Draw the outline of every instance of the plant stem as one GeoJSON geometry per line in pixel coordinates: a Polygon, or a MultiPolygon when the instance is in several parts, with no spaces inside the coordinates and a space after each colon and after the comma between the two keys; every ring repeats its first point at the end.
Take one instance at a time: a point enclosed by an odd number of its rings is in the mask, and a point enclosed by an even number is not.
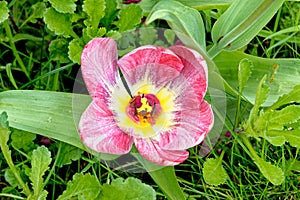
{"type": "Polygon", "coordinates": [[[13,36],[9,25],[8,20],[5,20],[3,23],[3,25],[4,27],[9,40],[10,45],[13,52],[13,54],[15,57],[20,66],[22,71],[25,73],[26,77],[30,80],[30,77],[28,72],[21,58],[20,57],[15,45],[13,38],[13,36]]]}

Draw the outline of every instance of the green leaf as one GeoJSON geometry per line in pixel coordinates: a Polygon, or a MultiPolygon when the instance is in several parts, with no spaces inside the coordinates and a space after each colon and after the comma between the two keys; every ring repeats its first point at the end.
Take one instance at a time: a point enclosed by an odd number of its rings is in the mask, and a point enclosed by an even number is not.
{"type": "Polygon", "coordinates": [[[148,27],[150,28],[140,28],[139,31],[140,36],[139,39],[140,37],[139,45],[155,44],[153,43],[158,39],[158,35],[157,30],[153,27],[154,28],[150,27],[152,28],[148,27]]]}
{"type": "Polygon", "coordinates": [[[1,1],[0,4],[0,23],[1,23],[8,19],[9,15],[9,10],[7,6],[7,2],[5,1],[1,1]]]}
{"type": "Polygon", "coordinates": [[[68,46],[69,42],[65,39],[64,38],[60,38],[58,39],[52,40],[49,46],[50,58],[51,60],[58,61],[61,63],[67,63],[71,61],[68,58],[68,53],[67,55],[68,50],[68,46]]]}
{"type": "Polygon", "coordinates": [[[298,148],[300,147],[300,129],[296,129],[292,130],[270,130],[265,134],[270,137],[284,137],[286,141],[288,141],[289,142],[291,146],[298,148]]]}
{"type": "Polygon", "coordinates": [[[6,112],[4,111],[3,110],[0,116],[0,127],[3,128],[8,128],[9,124],[7,120],[8,116],[6,112]]]}
{"type": "Polygon", "coordinates": [[[103,25],[107,28],[111,25],[113,21],[117,16],[117,4],[116,0],[106,0],[105,15],[102,19],[101,21],[103,25]]]}
{"type": "Polygon", "coordinates": [[[142,10],[138,5],[134,4],[130,4],[130,5],[122,7],[121,11],[119,13],[119,19],[116,23],[117,27],[118,27],[120,32],[126,31],[131,29],[133,28],[141,22],[142,14],[142,10]]]}
{"type": "Polygon", "coordinates": [[[209,56],[214,57],[220,53],[222,49],[227,48],[225,49],[231,51],[236,50],[248,44],[259,32],[271,19],[281,6],[284,2],[284,0],[255,0],[251,1],[237,0],[232,2],[232,4],[226,11],[217,21],[214,25],[212,31],[212,37],[214,45],[209,51],[209,56]]]}
{"type": "Polygon", "coordinates": [[[63,194],[59,196],[57,200],[66,200],[73,199],[73,197],[78,197],[75,199],[86,199],[90,200],[99,199],[99,195],[101,190],[101,187],[96,177],[89,174],[78,174],[78,173],[73,176],[73,180],[68,182],[67,187],[67,188],[63,193],[63,194]]]}
{"type": "Polygon", "coordinates": [[[33,140],[35,140],[36,136],[36,135],[29,132],[19,130],[15,129],[12,133],[11,136],[12,144],[15,148],[20,149],[24,149],[26,153],[27,152],[31,150],[35,147],[33,140]]]}
{"type": "Polygon", "coordinates": [[[286,104],[288,104],[294,102],[300,102],[300,85],[296,85],[293,90],[292,90],[288,93],[281,96],[279,98],[274,104],[269,107],[269,109],[276,109],[286,104]]]}
{"type": "Polygon", "coordinates": [[[251,75],[251,71],[253,67],[253,66],[252,62],[248,59],[245,58],[240,61],[238,69],[238,79],[239,87],[239,91],[241,94],[247,82],[251,75]]]}
{"type": "Polygon", "coordinates": [[[131,177],[130,177],[125,180],[121,178],[116,178],[118,179],[113,180],[111,184],[104,184],[101,193],[101,198],[99,199],[106,200],[112,200],[110,199],[119,200],[155,200],[156,198],[156,194],[153,188],[143,183],[138,179],[131,177]]]}
{"type": "Polygon", "coordinates": [[[58,0],[48,0],[51,4],[53,8],[55,8],[58,12],[63,13],[69,13],[73,14],[76,9],[76,3],[74,3],[78,0],[62,0],[64,1],[58,0]]]}
{"type": "Polygon", "coordinates": [[[175,36],[176,36],[173,30],[167,29],[164,31],[164,36],[167,41],[170,45],[173,45],[175,42],[175,36]]]}
{"type": "Polygon", "coordinates": [[[266,74],[261,80],[259,84],[257,89],[255,101],[254,106],[254,114],[258,114],[258,109],[266,100],[268,96],[269,92],[269,86],[265,84],[266,78],[266,74]]]}
{"type": "Polygon", "coordinates": [[[83,11],[86,12],[89,18],[86,20],[84,22],[86,26],[90,26],[91,27],[95,30],[97,30],[98,27],[101,19],[102,19],[105,14],[105,0],[85,0],[82,7],[83,7],[83,11]]]}
{"type": "MultiPolygon", "coordinates": [[[[268,119],[269,123],[277,124],[286,125],[293,123],[299,120],[300,118],[300,106],[298,105],[290,105],[280,110],[270,111],[267,113],[264,114],[268,115],[268,119]]],[[[270,126],[269,129],[271,128],[270,126]]]]}
{"type": "Polygon", "coordinates": [[[299,172],[300,172],[300,161],[298,160],[291,159],[287,161],[288,170],[293,170],[299,172]]]}
{"type": "MultiPolygon", "coordinates": [[[[238,88],[238,68],[235,66],[238,66],[240,61],[245,58],[249,59],[253,63],[253,67],[251,76],[248,81],[248,82],[243,91],[243,96],[250,102],[254,104],[256,92],[258,85],[260,79],[266,74],[268,75],[268,81],[270,88],[270,90],[268,98],[262,106],[271,106],[279,97],[292,91],[296,85],[300,85],[300,68],[297,66],[300,66],[300,59],[269,59],[248,55],[244,53],[238,51],[230,52],[222,51],[214,60],[222,76],[231,87],[230,89],[234,91],[235,90],[231,88],[238,88]]],[[[299,99],[299,92],[300,88],[298,86],[292,94],[291,98],[285,95],[282,102],[298,101],[296,100],[299,99]]],[[[272,109],[279,107],[283,103],[276,104],[272,109]]]]}
{"type": "Polygon", "coordinates": [[[152,9],[146,21],[148,24],[152,22],[157,19],[162,19],[167,21],[171,28],[175,31],[186,35],[192,40],[196,43],[199,44],[202,49],[206,49],[205,30],[203,21],[201,16],[198,11],[189,7],[185,6],[177,1],[169,0],[162,0],[157,3],[152,9]]]}
{"type": "Polygon", "coordinates": [[[57,159],[56,165],[59,167],[62,167],[63,165],[67,165],[72,163],[72,161],[76,161],[76,160],[80,159],[81,155],[83,152],[82,150],[74,146],[64,143],[62,143],[62,145],[60,155],[57,159]]]}
{"type": "Polygon", "coordinates": [[[284,180],[284,175],[282,169],[278,167],[271,164],[272,163],[267,162],[262,159],[258,157],[257,156],[254,160],[254,161],[260,170],[263,175],[273,184],[276,185],[280,185],[284,180]]]}
{"type": "Polygon", "coordinates": [[[19,184],[17,180],[14,175],[14,174],[11,169],[7,168],[8,169],[5,169],[4,177],[6,182],[7,182],[11,185],[9,186],[16,187],[19,185],[19,184]]]}
{"type": "Polygon", "coordinates": [[[171,166],[163,167],[155,164],[147,160],[139,154],[133,154],[133,155],[145,168],[151,177],[168,198],[169,199],[183,200],[186,199],[178,183],[174,168],[175,167],[171,166]]]}
{"type": "Polygon", "coordinates": [[[44,185],[43,180],[43,176],[48,169],[51,162],[51,154],[49,150],[44,146],[42,146],[37,148],[37,149],[33,151],[31,159],[31,172],[29,177],[32,182],[33,189],[34,193],[32,197],[32,199],[46,199],[46,197],[48,193],[46,190],[43,190],[44,185]]]}
{"type": "Polygon", "coordinates": [[[68,52],[68,57],[75,63],[80,64],[80,60],[82,51],[84,47],[83,43],[81,39],[74,39],[69,43],[68,52]]]}
{"type": "Polygon", "coordinates": [[[229,7],[234,0],[216,0],[212,1],[202,0],[192,0],[194,1],[186,0],[178,0],[178,1],[187,6],[194,8],[198,10],[207,10],[216,9],[225,8],[229,7]]]}
{"type": "Polygon", "coordinates": [[[206,183],[212,185],[216,186],[224,183],[228,177],[228,176],[225,170],[222,165],[222,159],[216,159],[210,158],[205,161],[203,169],[203,176],[206,183]]]}
{"type": "Polygon", "coordinates": [[[72,24],[70,15],[57,12],[56,10],[52,8],[48,8],[44,13],[44,21],[49,29],[52,31],[54,31],[56,35],[61,35],[67,38],[71,36],[75,38],[77,38],[78,37],[72,28],[72,24]]]}
{"type": "Polygon", "coordinates": [[[39,2],[37,3],[32,6],[33,12],[31,16],[29,17],[32,18],[42,18],[43,16],[44,10],[45,12],[46,7],[45,3],[41,2],[39,2]]]}

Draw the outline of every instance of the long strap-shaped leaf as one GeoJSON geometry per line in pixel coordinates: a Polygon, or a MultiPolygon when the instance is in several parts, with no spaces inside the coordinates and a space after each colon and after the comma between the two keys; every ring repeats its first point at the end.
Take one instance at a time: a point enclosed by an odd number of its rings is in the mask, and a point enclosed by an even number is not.
{"type": "Polygon", "coordinates": [[[248,44],[270,20],[282,5],[285,0],[253,0],[249,1],[241,0],[236,0],[217,21],[214,26],[212,30],[212,38],[214,42],[214,46],[209,50],[209,54],[212,58],[219,54],[221,50],[225,48],[230,51],[238,49],[248,44]]]}

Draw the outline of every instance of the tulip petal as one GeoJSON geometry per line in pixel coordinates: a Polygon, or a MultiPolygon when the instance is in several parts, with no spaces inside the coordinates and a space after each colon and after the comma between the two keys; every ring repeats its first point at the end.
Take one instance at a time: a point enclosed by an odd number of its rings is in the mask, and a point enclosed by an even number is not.
{"type": "Polygon", "coordinates": [[[181,71],[184,66],[181,61],[179,57],[170,50],[163,47],[156,47],[151,45],[147,45],[138,48],[122,57],[119,61],[118,64],[127,81],[132,85],[139,81],[143,78],[145,74],[152,75],[153,77],[149,79],[158,84],[168,81],[174,78],[179,75],[181,71]],[[160,74],[156,76],[156,73],[160,74]],[[138,68],[142,67],[142,69],[138,68]]]}
{"type": "MultiPolygon", "coordinates": [[[[194,93],[197,97],[197,101],[201,102],[206,93],[208,82],[208,71],[206,62],[202,56],[196,51],[185,47],[183,46],[173,46],[169,48],[180,58],[184,66],[184,67],[181,72],[181,76],[183,76],[189,84],[194,93]]],[[[182,81],[180,77],[179,79],[175,80],[172,84],[176,85],[180,85],[182,81]]]]}
{"type": "Polygon", "coordinates": [[[132,146],[133,138],[125,133],[118,127],[113,115],[106,103],[101,99],[94,99],[87,109],[82,115],[80,120],[78,129],[80,134],[81,139],[85,145],[94,150],[98,152],[114,154],[125,154],[129,152],[132,146]]]}
{"type": "Polygon", "coordinates": [[[158,142],[154,140],[150,139],[148,139],[136,138],[134,142],[137,149],[142,156],[148,160],[154,163],[164,166],[173,166],[179,164],[183,162],[188,158],[189,154],[189,152],[185,150],[165,150],[160,147],[158,142]]]}
{"type": "Polygon", "coordinates": [[[107,90],[111,89],[116,83],[116,77],[118,76],[117,61],[118,56],[117,49],[117,44],[113,39],[109,38],[95,38],[88,43],[83,50],[81,57],[81,68],[84,80],[87,88],[92,98],[97,97],[98,95],[98,89],[100,84],[103,87],[107,90]]]}
{"type": "Polygon", "coordinates": [[[187,110],[177,111],[176,114],[175,121],[177,122],[175,126],[172,130],[160,134],[159,145],[162,149],[171,150],[178,150],[187,149],[191,147],[195,146],[201,143],[205,138],[207,134],[211,129],[214,121],[213,112],[210,105],[205,101],[203,101],[200,106],[200,110],[186,109],[187,110]]]}

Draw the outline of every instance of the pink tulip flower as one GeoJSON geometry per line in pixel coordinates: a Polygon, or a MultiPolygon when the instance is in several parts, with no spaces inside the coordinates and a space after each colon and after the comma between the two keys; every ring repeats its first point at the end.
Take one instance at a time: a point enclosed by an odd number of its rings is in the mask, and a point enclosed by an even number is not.
{"type": "Polygon", "coordinates": [[[202,56],[196,51],[183,46],[176,45],[169,48],[159,47],[150,45],[142,46],[130,52],[118,60],[117,45],[113,39],[107,38],[95,38],[85,46],[81,56],[81,69],[86,86],[92,99],[91,103],[82,115],[79,124],[80,137],[85,145],[98,152],[113,154],[126,154],[131,150],[133,143],[141,156],[152,162],[164,166],[172,166],[181,163],[187,159],[189,154],[188,149],[201,143],[212,128],[214,119],[211,107],[203,98],[206,93],[208,81],[206,63],[202,56]],[[126,89],[122,79],[126,80],[128,88],[126,89]],[[124,78],[118,73],[120,69],[124,78]]]}

